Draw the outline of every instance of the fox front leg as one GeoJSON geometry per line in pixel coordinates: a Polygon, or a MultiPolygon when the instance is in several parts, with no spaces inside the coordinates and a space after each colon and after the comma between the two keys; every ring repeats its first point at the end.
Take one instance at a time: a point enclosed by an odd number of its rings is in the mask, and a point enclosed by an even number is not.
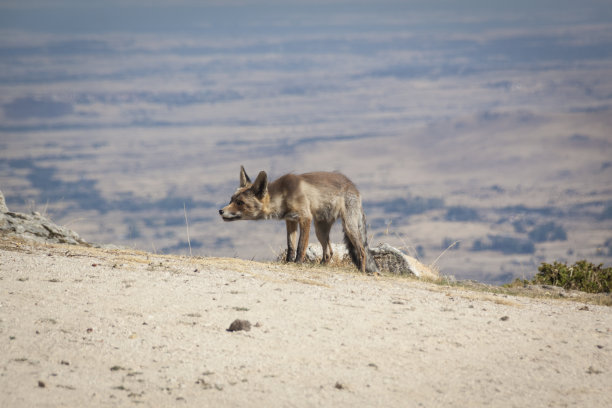
{"type": "Polygon", "coordinates": [[[304,259],[306,250],[308,245],[310,228],[311,220],[310,218],[306,219],[300,219],[299,223],[300,229],[300,236],[299,236],[297,252],[295,260],[296,263],[302,263],[304,259]]]}
{"type": "Polygon", "coordinates": [[[298,222],[293,220],[286,220],[287,236],[287,249],[286,262],[293,262],[295,259],[295,254],[296,242],[298,226],[298,222]]]}

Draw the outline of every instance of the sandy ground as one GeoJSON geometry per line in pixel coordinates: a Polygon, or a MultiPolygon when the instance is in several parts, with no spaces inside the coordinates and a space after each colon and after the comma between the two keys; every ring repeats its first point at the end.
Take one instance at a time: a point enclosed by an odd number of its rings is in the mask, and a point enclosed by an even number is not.
{"type": "Polygon", "coordinates": [[[561,300],[506,296],[432,284],[403,278],[364,276],[347,270],[267,264],[232,259],[169,257],[139,252],[17,242],[1,238],[0,254],[0,407],[155,406],[258,406],[273,407],[356,406],[415,407],[458,406],[549,406],[612,407],[612,308],[561,300]],[[236,318],[249,320],[253,325],[250,331],[227,332],[227,328],[236,318]]]}

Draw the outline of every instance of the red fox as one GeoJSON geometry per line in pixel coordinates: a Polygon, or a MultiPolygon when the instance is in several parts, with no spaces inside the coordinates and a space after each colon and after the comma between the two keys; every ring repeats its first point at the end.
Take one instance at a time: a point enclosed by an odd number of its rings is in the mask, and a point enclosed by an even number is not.
{"type": "Polygon", "coordinates": [[[344,233],[344,240],[351,258],[356,267],[363,272],[378,273],[378,269],[368,248],[365,215],[362,208],[360,193],[352,182],[345,176],[336,172],[315,172],[298,175],[287,174],[272,182],[268,183],[266,171],[261,171],[253,183],[250,179],[241,165],[240,174],[240,185],[232,197],[228,205],[218,211],[224,221],[274,219],[285,220],[287,231],[287,262],[303,262],[309,239],[311,221],[314,221],[316,235],[323,248],[322,264],[329,262],[333,256],[329,235],[331,227],[337,219],[341,217],[344,233]],[[300,234],[296,249],[296,239],[299,224],[300,234]]]}

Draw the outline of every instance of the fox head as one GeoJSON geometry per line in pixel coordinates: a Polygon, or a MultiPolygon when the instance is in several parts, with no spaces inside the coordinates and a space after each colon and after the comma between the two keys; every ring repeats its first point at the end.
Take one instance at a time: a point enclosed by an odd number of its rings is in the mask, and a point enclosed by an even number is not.
{"type": "Polygon", "coordinates": [[[267,175],[265,171],[261,171],[253,183],[246,173],[243,166],[241,166],[240,177],[240,186],[232,196],[228,205],[219,210],[220,215],[224,221],[247,220],[255,220],[265,218],[265,209],[269,200],[267,175]]]}

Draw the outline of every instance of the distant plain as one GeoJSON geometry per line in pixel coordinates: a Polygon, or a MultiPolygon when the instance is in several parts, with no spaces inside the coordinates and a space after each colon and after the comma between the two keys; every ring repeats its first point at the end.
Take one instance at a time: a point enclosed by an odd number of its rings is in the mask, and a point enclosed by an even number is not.
{"type": "MultiPolygon", "coordinates": [[[[274,4],[253,9],[235,2],[206,7],[186,2],[170,7],[161,2],[146,9],[131,3],[89,7],[64,2],[65,6],[31,8],[9,2],[0,6],[0,186],[12,211],[41,211],[93,242],[118,244],[161,253],[190,253],[194,254],[272,260],[285,244],[284,222],[223,223],[217,214],[237,186],[240,164],[253,176],[265,169],[272,179],[290,171],[341,170],[361,189],[373,246],[385,241],[457,278],[499,283],[534,275],[540,262],[588,260],[609,265],[612,261],[612,13],[604,2],[564,3],[551,13],[552,2],[518,2],[515,8],[497,8],[475,1],[458,10],[448,1],[439,11],[423,2],[360,2],[357,8],[344,1],[274,4]]],[[[339,226],[332,236],[340,242],[339,226]]]]}

